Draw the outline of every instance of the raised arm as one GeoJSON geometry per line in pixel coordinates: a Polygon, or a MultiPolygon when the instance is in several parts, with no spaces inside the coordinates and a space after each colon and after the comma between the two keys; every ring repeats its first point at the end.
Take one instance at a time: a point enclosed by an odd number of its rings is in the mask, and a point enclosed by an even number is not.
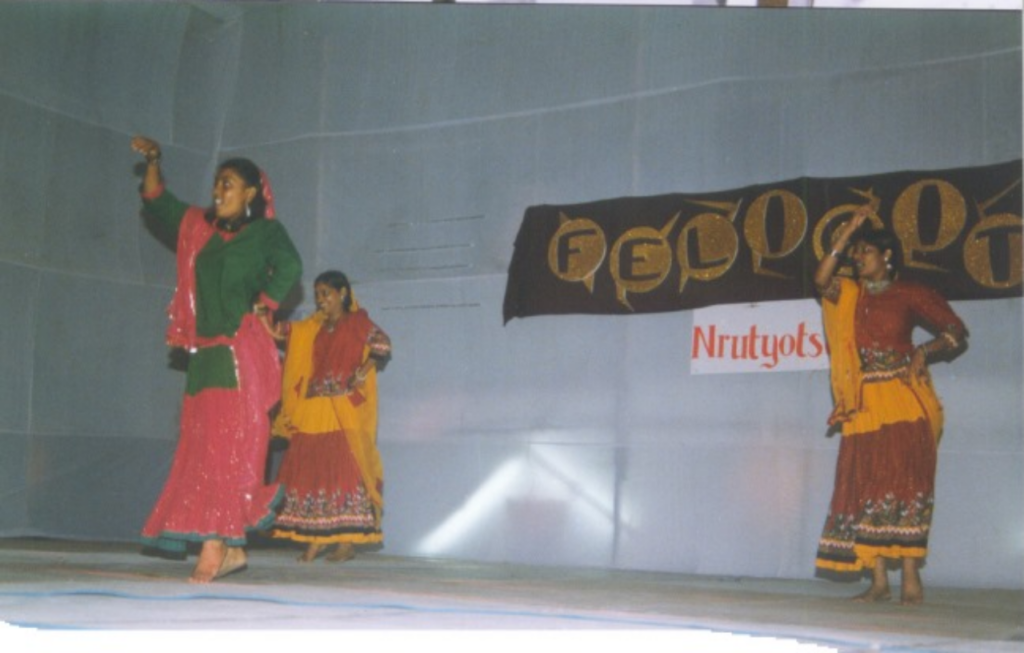
{"type": "Polygon", "coordinates": [[[868,208],[864,207],[856,212],[852,219],[840,226],[832,251],[821,259],[814,275],[814,283],[820,294],[825,292],[829,287],[840,262],[840,257],[849,245],[849,240],[856,231],[868,218],[868,208]]]}
{"type": "Polygon", "coordinates": [[[162,181],[160,166],[161,151],[159,143],[145,136],[137,135],[132,138],[132,149],[140,153],[145,157],[147,163],[143,182],[142,191],[144,196],[150,197],[160,188],[162,181]]]}
{"type": "Polygon", "coordinates": [[[160,146],[156,141],[143,136],[135,136],[132,140],[132,149],[144,155],[147,163],[142,185],[140,189],[146,214],[154,219],[173,233],[177,233],[189,205],[177,198],[165,189],[160,165],[161,151],[160,146]]]}

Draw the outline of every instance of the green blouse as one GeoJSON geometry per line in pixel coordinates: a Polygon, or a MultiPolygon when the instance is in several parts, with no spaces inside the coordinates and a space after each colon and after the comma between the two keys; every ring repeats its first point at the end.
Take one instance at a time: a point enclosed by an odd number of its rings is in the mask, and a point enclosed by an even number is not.
{"type": "MultiPolygon", "coordinates": [[[[262,219],[250,223],[237,233],[225,239],[220,232],[214,233],[200,251],[195,262],[196,304],[196,330],[199,337],[233,336],[257,299],[264,298],[274,309],[283,300],[302,274],[301,258],[282,224],[278,220],[262,219]]],[[[234,358],[230,348],[225,346],[202,347],[190,357],[187,379],[187,393],[194,394],[205,388],[237,388],[234,358]]],[[[176,233],[189,206],[165,189],[158,197],[143,200],[146,211],[166,228],[176,233]]]]}

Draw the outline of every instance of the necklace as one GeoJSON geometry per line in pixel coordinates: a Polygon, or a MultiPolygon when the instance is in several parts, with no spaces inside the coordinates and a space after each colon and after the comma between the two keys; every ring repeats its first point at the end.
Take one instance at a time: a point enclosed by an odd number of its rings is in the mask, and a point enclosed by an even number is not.
{"type": "Polygon", "coordinates": [[[233,234],[238,232],[249,223],[254,222],[256,218],[252,216],[243,216],[235,219],[219,218],[210,216],[206,219],[218,230],[229,234],[233,234]]]}
{"type": "Polygon", "coordinates": [[[323,327],[328,333],[333,333],[336,327],[340,322],[344,316],[338,316],[333,318],[329,317],[326,318],[323,323],[323,327]]]}
{"type": "Polygon", "coordinates": [[[878,294],[886,290],[891,285],[892,281],[889,279],[882,279],[877,281],[867,280],[864,281],[865,289],[872,295],[878,294]]]}

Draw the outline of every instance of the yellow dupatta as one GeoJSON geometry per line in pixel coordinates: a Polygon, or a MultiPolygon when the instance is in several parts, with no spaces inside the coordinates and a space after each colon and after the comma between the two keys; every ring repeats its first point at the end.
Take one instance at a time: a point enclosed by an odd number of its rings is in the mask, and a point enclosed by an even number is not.
{"type": "Polygon", "coordinates": [[[940,401],[933,387],[930,376],[927,374],[921,377],[911,374],[909,385],[921,403],[930,424],[937,444],[941,439],[944,427],[944,412],[940,401]]]}
{"type": "MultiPolygon", "coordinates": [[[[857,304],[862,290],[860,283],[848,278],[839,278],[839,296],[835,302],[826,299],[822,301],[823,323],[829,344],[831,365],[830,375],[834,407],[828,421],[830,425],[842,423],[844,436],[859,431],[851,424],[865,411],[863,374],[855,339],[855,320],[857,304]]],[[[919,377],[909,373],[907,380],[895,379],[893,383],[903,383],[910,390],[927,419],[937,443],[941,437],[944,424],[944,416],[942,407],[928,374],[919,377]]],[[[892,415],[899,411],[897,396],[888,392],[872,392],[875,401],[887,403],[891,400],[892,405],[878,406],[877,410],[880,415],[892,415]]]]}
{"type": "Polygon", "coordinates": [[[839,278],[839,292],[836,301],[825,298],[822,302],[823,324],[829,346],[830,358],[830,378],[834,404],[834,408],[828,420],[829,425],[849,421],[861,406],[861,395],[862,373],[854,335],[855,331],[855,313],[860,291],[859,284],[848,278],[839,278]]]}

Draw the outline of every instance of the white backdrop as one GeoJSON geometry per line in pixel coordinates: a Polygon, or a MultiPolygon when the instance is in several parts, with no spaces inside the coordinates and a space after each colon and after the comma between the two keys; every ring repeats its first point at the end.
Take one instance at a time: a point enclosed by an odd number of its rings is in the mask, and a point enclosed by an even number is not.
{"type": "MultiPolygon", "coordinates": [[[[183,198],[205,203],[217,159],[246,155],[267,168],[282,217],[304,257],[307,277],[289,305],[297,317],[309,312],[311,278],[330,266],[350,273],[361,301],[394,341],[395,358],[382,377],[380,438],[386,477],[386,554],[785,578],[809,578],[830,492],[837,442],[824,436],[830,403],[827,372],[691,375],[689,367],[690,312],[631,317],[541,316],[502,324],[501,307],[513,241],[526,206],[674,192],[706,192],[805,176],[844,176],[989,164],[1022,157],[1020,12],[819,11],[653,7],[8,2],[0,7],[0,382],[0,534],[127,540],[135,538],[170,465],[183,380],[162,341],[175,260],[166,240],[141,221],[129,138],[139,131],[162,141],[169,185],[183,198]]],[[[972,332],[969,351],[933,371],[948,413],[927,582],[961,586],[1024,588],[1024,458],[1021,300],[956,303],[972,332]]]]}

